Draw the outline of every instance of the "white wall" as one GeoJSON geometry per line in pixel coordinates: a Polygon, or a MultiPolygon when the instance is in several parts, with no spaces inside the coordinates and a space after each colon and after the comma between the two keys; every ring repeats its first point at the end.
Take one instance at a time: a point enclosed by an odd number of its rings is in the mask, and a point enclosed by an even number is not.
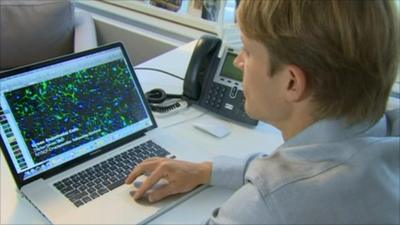
{"type": "Polygon", "coordinates": [[[135,65],[139,64],[172,49],[196,39],[206,32],[196,30],[174,23],[162,20],[130,10],[97,1],[80,1],[75,3],[76,7],[91,13],[95,21],[97,36],[99,45],[117,41],[123,42],[132,60],[135,65]]]}
{"type": "Polygon", "coordinates": [[[97,38],[99,45],[105,44],[118,41],[123,42],[125,47],[132,62],[135,66],[141,63],[157,56],[165,52],[173,49],[179,46],[179,44],[170,43],[163,40],[142,32],[136,30],[128,25],[118,24],[112,21],[99,18],[95,16],[95,23],[97,35],[97,38]]]}

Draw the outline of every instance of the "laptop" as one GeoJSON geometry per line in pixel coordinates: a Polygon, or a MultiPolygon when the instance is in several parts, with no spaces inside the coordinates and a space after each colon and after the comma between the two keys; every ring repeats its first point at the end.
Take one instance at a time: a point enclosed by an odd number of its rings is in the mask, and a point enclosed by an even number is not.
{"type": "Polygon", "coordinates": [[[4,72],[0,76],[0,140],[1,148],[20,192],[53,224],[134,224],[147,222],[191,195],[170,198],[155,204],[139,204],[129,194],[133,187],[123,183],[125,179],[135,165],[147,158],[155,156],[169,157],[180,154],[171,150],[180,148],[179,141],[154,133],[157,126],[123,45],[118,42],[83,52],[69,55],[4,72]]]}

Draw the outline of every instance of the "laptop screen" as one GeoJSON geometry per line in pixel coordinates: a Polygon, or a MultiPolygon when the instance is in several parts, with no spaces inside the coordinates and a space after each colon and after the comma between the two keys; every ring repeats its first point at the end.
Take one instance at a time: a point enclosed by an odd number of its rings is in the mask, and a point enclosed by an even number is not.
{"type": "Polygon", "coordinates": [[[150,111],[145,102],[139,83],[121,44],[117,43],[110,46],[89,51],[78,56],[65,57],[37,67],[34,66],[15,74],[0,79],[0,132],[2,139],[2,146],[8,154],[8,160],[11,161],[19,178],[24,181],[79,157],[90,153],[126,137],[156,126],[150,111]]]}

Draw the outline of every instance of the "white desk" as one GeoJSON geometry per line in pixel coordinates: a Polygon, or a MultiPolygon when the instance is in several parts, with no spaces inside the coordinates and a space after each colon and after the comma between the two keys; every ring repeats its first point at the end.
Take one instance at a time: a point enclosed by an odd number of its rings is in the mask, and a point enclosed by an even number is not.
{"type": "MultiPolygon", "coordinates": [[[[240,157],[248,154],[252,152],[258,152],[262,151],[268,153],[272,151],[283,142],[279,131],[272,127],[263,123],[254,128],[245,127],[228,121],[223,118],[207,112],[197,107],[190,107],[189,109],[175,116],[163,118],[156,118],[160,128],[158,128],[175,135],[190,144],[191,148],[187,151],[191,151],[197,155],[199,161],[210,159],[216,155],[225,154],[240,157]],[[192,121],[210,120],[214,119],[219,120],[226,124],[231,130],[231,134],[223,138],[219,139],[202,132],[196,129],[192,126],[192,121]]],[[[212,210],[217,207],[233,193],[233,190],[214,187],[210,187],[199,193],[150,222],[156,224],[197,224],[205,221],[210,215],[212,210]]],[[[46,224],[48,223],[34,207],[25,199],[19,194],[2,154],[1,159],[1,187],[0,224],[46,224]]],[[[161,69],[175,74],[184,77],[195,43],[193,42],[164,54],[140,65],[140,67],[151,67],[161,69]]],[[[182,81],[158,72],[139,70],[137,74],[145,92],[156,87],[161,87],[169,93],[182,93],[182,81]]]]}

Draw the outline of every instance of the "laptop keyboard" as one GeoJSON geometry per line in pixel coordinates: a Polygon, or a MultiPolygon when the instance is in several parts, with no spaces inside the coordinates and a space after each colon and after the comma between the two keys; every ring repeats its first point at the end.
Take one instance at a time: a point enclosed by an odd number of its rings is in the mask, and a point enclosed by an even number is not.
{"type": "Polygon", "coordinates": [[[124,183],[126,177],[137,164],[148,158],[157,156],[162,157],[169,155],[170,153],[152,141],[148,141],[95,165],[80,172],[55,183],[54,186],[77,207],[79,207],[120,186],[124,183]]]}

